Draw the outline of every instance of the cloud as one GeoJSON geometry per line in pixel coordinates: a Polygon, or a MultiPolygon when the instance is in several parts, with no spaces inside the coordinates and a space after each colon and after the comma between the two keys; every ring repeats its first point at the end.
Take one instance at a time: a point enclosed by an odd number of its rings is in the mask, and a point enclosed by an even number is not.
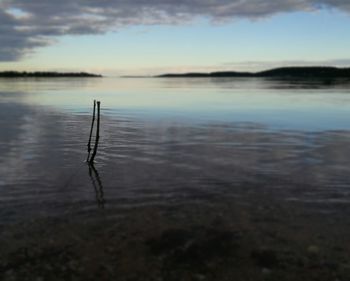
{"type": "Polygon", "coordinates": [[[271,16],[280,13],[285,13],[299,11],[312,11],[333,8],[350,13],[350,4],[348,0],[279,0],[274,1],[256,0],[126,0],[62,0],[58,1],[38,0],[0,0],[0,61],[11,61],[18,60],[38,47],[46,46],[52,43],[57,36],[67,35],[100,34],[132,25],[179,24],[187,23],[197,18],[207,18],[214,22],[223,22],[239,18],[259,18],[271,16]]]}

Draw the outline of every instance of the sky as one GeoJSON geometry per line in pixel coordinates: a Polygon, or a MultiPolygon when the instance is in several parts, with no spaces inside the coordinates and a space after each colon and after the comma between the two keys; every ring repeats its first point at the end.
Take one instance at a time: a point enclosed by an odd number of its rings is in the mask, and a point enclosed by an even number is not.
{"type": "Polygon", "coordinates": [[[169,72],[210,71],[230,70],[243,71],[257,71],[280,66],[325,65],[344,67],[350,66],[350,0],[277,0],[273,1],[251,0],[77,0],[0,0],[0,70],[41,71],[85,71],[110,75],[151,75],[169,72]]]}

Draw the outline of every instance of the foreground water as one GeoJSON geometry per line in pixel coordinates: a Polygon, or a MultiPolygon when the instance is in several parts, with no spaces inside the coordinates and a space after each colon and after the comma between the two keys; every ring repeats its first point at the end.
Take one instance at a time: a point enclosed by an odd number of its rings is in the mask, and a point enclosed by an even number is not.
{"type": "Polygon", "coordinates": [[[350,84],[322,84],[256,79],[147,79],[96,78],[88,79],[0,79],[0,280],[9,280],[251,280],[347,280],[350,275],[350,116],[350,84]],[[91,119],[92,103],[95,98],[102,101],[100,145],[94,167],[86,165],[86,149],[91,119]]]}

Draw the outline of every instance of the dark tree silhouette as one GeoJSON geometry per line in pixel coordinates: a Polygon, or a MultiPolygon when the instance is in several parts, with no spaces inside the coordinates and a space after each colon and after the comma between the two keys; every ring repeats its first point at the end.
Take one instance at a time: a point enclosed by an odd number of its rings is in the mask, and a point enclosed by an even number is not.
{"type": "Polygon", "coordinates": [[[28,72],[8,71],[2,71],[4,72],[0,72],[0,77],[5,78],[34,78],[57,78],[63,77],[61,78],[68,77],[103,77],[100,75],[83,72],[79,72],[75,73],[71,72],[63,72],[65,73],[57,72],[28,72]]]}

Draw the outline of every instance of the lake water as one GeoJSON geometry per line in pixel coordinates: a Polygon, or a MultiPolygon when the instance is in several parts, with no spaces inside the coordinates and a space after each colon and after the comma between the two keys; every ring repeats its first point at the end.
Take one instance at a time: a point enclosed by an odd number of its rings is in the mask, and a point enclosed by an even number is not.
{"type": "MultiPolygon", "coordinates": [[[[172,206],[191,203],[210,204],[211,200],[223,198],[247,198],[247,192],[256,196],[267,193],[278,196],[280,202],[299,202],[321,214],[341,211],[350,204],[350,84],[318,84],[260,79],[125,78],[92,78],[70,79],[0,79],[0,223],[4,224],[46,217],[58,217],[67,216],[85,219],[106,216],[112,218],[119,216],[127,209],[143,206],[172,206]],[[84,162],[87,155],[86,149],[91,121],[93,99],[101,100],[101,138],[94,171],[84,162]]],[[[249,200],[242,200],[242,204],[250,204],[249,200]]]]}

